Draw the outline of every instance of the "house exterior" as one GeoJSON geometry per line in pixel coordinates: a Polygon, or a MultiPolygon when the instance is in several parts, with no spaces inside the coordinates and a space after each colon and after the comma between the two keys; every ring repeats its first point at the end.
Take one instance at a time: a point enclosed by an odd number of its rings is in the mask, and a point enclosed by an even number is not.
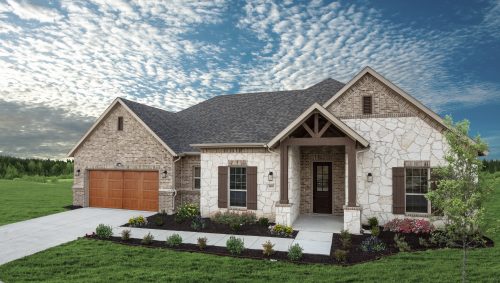
{"type": "Polygon", "coordinates": [[[438,115],[367,66],[345,85],[330,78],[303,90],[254,93],[218,96],[176,113],[165,111],[121,98],[115,100],[69,153],[75,162],[75,175],[73,189],[73,205],[173,212],[184,203],[199,203],[202,216],[208,217],[220,211],[252,211],[259,217],[267,217],[281,224],[291,225],[299,215],[316,213],[343,216],[344,228],[356,234],[369,217],[376,216],[382,224],[396,217],[428,217],[431,213],[431,205],[424,195],[431,186],[432,168],[445,164],[444,156],[447,146],[443,136],[446,126],[438,115]]]}

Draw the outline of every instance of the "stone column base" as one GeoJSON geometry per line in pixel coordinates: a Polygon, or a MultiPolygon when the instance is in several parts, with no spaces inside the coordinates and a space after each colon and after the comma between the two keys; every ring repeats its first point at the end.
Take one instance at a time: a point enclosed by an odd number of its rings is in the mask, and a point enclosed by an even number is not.
{"type": "Polygon", "coordinates": [[[275,209],[276,213],[275,220],[276,224],[278,224],[290,226],[292,225],[291,212],[292,204],[281,204],[277,203],[275,209]]]}
{"type": "Polygon", "coordinates": [[[348,231],[352,234],[360,234],[361,228],[361,208],[359,207],[353,207],[345,206],[343,207],[344,211],[344,229],[348,231]]]}
{"type": "Polygon", "coordinates": [[[85,207],[85,192],[83,187],[75,186],[72,187],[73,197],[73,206],[78,206],[85,207]]]}
{"type": "Polygon", "coordinates": [[[160,189],[159,192],[159,211],[163,213],[163,211],[169,215],[174,214],[175,212],[174,202],[175,194],[175,190],[169,189],[160,189]]]}

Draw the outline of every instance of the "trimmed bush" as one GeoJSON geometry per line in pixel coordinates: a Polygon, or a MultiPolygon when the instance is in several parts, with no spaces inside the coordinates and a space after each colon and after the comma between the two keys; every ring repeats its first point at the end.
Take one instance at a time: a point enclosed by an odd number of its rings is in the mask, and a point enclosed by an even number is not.
{"type": "Polygon", "coordinates": [[[379,222],[377,218],[375,217],[370,217],[372,218],[368,218],[368,222],[370,227],[373,228],[373,227],[377,227],[379,226],[379,222]]]}
{"type": "Polygon", "coordinates": [[[407,252],[411,250],[411,249],[408,243],[406,242],[404,237],[399,235],[400,234],[396,234],[394,237],[395,247],[399,249],[400,252],[407,252]]]}
{"type": "Polygon", "coordinates": [[[156,226],[162,226],[164,225],[164,221],[163,217],[159,216],[158,216],[156,217],[155,217],[154,221],[156,226]]]}
{"type": "Polygon", "coordinates": [[[178,223],[182,223],[186,221],[190,221],[195,217],[201,214],[198,206],[194,204],[191,203],[180,206],[175,216],[175,221],[178,223]]]}
{"type": "Polygon", "coordinates": [[[131,230],[124,229],[123,231],[122,229],[121,235],[121,239],[125,241],[126,241],[130,240],[131,230]]]}
{"type": "Polygon", "coordinates": [[[371,237],[366,239],[362,242],[361,246],[361,250],[365,252],[380,252],[385,250],[386,248],[385,244],[378,238],[373,236],[369,236],[371,237]]]}
{"type": "Polygon", "coordinates": [[[234,236],[229,236],[231,237],[227,240],[226,245],[227,250],[233,255],[238,255],[242,253],[245,249],[243,240],[234,236]]]}
{"type": "Polygon", "coordinates": [[[378,237],[380,234],[380,228],[377,226],[372,226],[371,231],[371,235],[375,237],[378,237]]]}
{"type": "Polygon", "coordinates": [[[335,258],[337,262],[341,263],[345,263],[347,259],[348,251],[339,249],[336,249],[334,253],[334,258],[335,258]]]}
{"type": "Polygon", "coordinates": [[[256,222],[256,217],[254,213],[250,212],[240,213],[227,211],[223,213],[217,212],[213,218],[213,221],[220,224],[224,224],[229,226],[233,231],[237,231],[244,225],[248,224],[252,224],[256,222]]]}
{"type": "Polygon", "coordinates": [[[269,219],[265,217],[261,217],[258,219],[258,223],[261,225],[266,227],[269,226],[270,221],[269,220],[269,219]]]}
{"type": "Polygon", "coordinates": [[[151,233],[147,233],[149,234],[145,235],[141,241],[142,244],[149,245],[153,242],[154,238],[154,237],[151,233]]]}
{"type": "Polygon", "coordinates": [[[96,228],[96,236],[102,239],[108,239],[113,235],[112,228],[111,226],[102,224],[99,224],[96,228]]]}
{"type": "Polygon", "coordinates": [[[423,247],[429,247],[430,245],[429,241],[427,239],[420,237],[419,240],[419,245],[423,247]]]}
{"type": "Polygon", "coordinates": [[[409,233],[424,234],[428,234],[434,231],[434,227],[428,220],[422,219],[409,219],[411,218],[400,219],[396,218],[388,222],[384,226],[384,231],[389,231],[397,233],[409,233]]]}
{"type": "Polygon", "coordinates": [[[340,242],[341,240],[342,249],[347,250],[349,250],[351,246],[351,234],[346,230],[342,229],[340,233],[340,242]]]}
{"type": "Polygon", "coordinates": [[[206,226],[205,220],[200,216],[199,215],[195,217],[194,217],[191,224],[191,228],[194,230],[201,230],[205,228],[206,226]]]}
{"type": "Polygon", "coordinates": [[[138,227],[145,226],[147,224],[147,220],[141,215],[142,216],[135,217],[131,217],[128,222],[129,226],[134,227],[138,227]]]}
{"type": "Polygon", "coordinates": [[[166,245],[169,247],[176,247],[180,246],[181,243],[182,245],[182,237],[178,234],[172,234],[171,236],[167,237],[166,241],[166,245]]]}
{"type": "Polygon", "coordinates": [[[288,249],[288,258],[292,261],[297,261],[301,259],[303,255],[303,249],[298,243],[293,245],[288,249]]]}
{"type": "Polygon", "coordinates": [[[262,245],[263,249],[263,253],[264,255],[269,257],[270,256],[275,252],[273,248],[274,248],[275,244],[272,243],[268,240],[262,245]]]}
{"type": "Polygon", "coordinates": [[[272,235],[275,235],[283,237],[291,237],[293,233],[293,229],[291,226],[287,226],[279,224],[275,224],[277,225],[270,226],[269,230],[272,235]]]}
{"type": "Polygon", "coordinates": [[[197,243],[198,247],[200,250],[204,250],[206,248],[207,244],[207,238],[205,237],[201,237],[197,239],[197,243]]]}

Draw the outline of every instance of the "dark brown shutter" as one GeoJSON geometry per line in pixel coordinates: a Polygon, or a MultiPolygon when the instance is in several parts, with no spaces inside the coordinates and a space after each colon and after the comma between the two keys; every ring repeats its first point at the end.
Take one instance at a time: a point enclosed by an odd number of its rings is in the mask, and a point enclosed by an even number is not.
{"type": "Polygon", "coordinates": [[[393,203],[393,214],[405,214],[405,179],[404,181],[405,175],[405,167],[393,167],[392,169],[393,203]]]}
{"type": "MultiPolygon", "coordinates": [[[[437,188],[438,182],[443,178],[442,176],[438,174],[438,170],[435,169],[437,168],[431,168],[430,171],[430,191],[438,189],[437,188]]],[[[431,204],[431,213],[434,215],[441,216],[443,215],[442,211],[432,206],[432,202],[431,204]]]]}
{"type": "Polygon", "coordinates": [[[246,171],[247,173],[247,209],[256,210],[257,208],[257,167],[247,167],[246,171]]]}
{"type": "Polygon", "coordinates": [[[221,208],[227,208],[228,190],[228,167],[226,166],[219,166],[218,169],[218,207],[221,208]]]}

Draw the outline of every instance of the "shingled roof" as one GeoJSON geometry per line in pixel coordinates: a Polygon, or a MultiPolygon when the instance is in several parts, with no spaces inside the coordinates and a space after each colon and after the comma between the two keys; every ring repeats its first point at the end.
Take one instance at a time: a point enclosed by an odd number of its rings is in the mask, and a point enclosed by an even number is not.
{"type": "Polygon", "coordinates": [[[267,143],[314,103],[324,104],[345,85],[333,79],[328,79],[303,90],[252,93],[225,95],[217,96],[176,113],[170,112],[121,98],[123,102],[167,144],[178,154],[188,152],[195,152],[199,149],[193,148],[189,144],[226,143],[267,143]]]}

